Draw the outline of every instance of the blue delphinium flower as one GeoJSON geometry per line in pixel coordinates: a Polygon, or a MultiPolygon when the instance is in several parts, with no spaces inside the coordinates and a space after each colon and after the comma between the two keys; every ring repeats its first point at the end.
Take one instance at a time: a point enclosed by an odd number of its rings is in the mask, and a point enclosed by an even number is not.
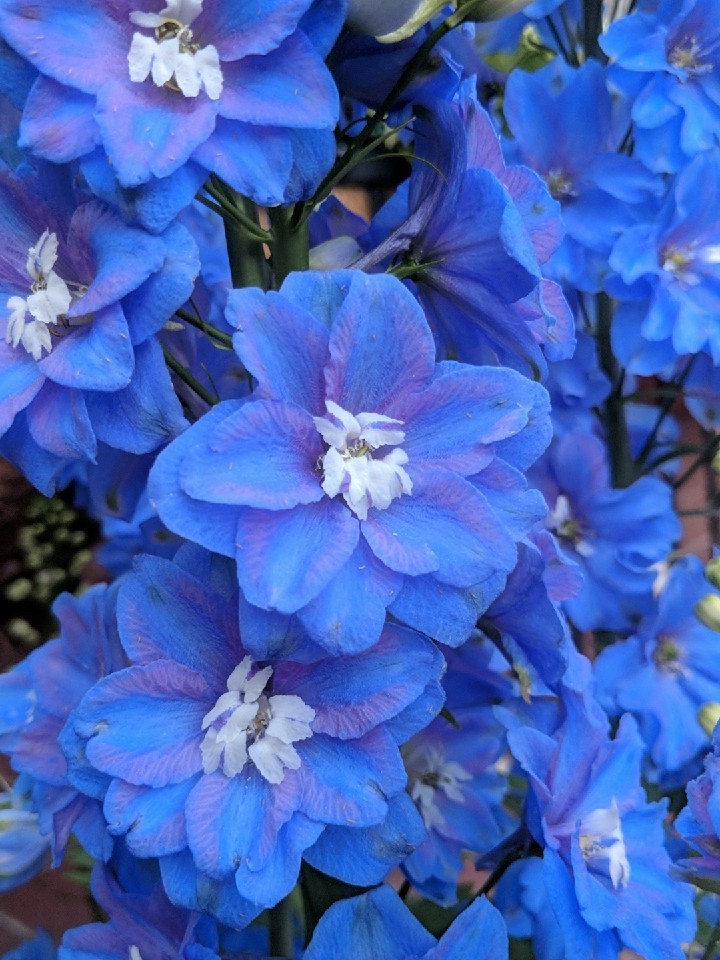
{"type": "Polygon", "coordinates": [[[581,568],[586,579],[578,596],[566,600],[563,607],[578,629],[628,630],[652,605],[652,590],[657,574],[654,565],[666,558],[680,534],[680,525],[672,509],[671,489],[658,478],[644,477],[624,489],[611,487],[604,445],[597,437],[579,432],[563,436],[545,458],[541,469],[546,471],[539,481],[551,509],[546,524],[557,536],[563,549],[581,568]]]}
{"type": "Polygon", "coordinates": [[[600,40],[602,48],[616,62],[611,74],[620,87],[627,86],[634,99],[632,110],[636,153],[651,170],[675,172],[689,158],[720,143],[720,108],[717,73],[720,62],[720,32],[714,0],[661,0],[655,8],[639,9],[614,23],[600,40]]]}
{"type": "Polygon", "coordinates": [[[677,831],[698,855],[682,859],[678,863],[692,882],[708,880],[715,884],[720,883],[720,812],[717,799],[720,795],[720,731],[716,726],[712,739],[712,747],[704,759],[704,769],[701,775],[687,784],[687,806],[681,811],[674,824],[677,831]]]}
{"type": "Polygon", "coordinates": [[[17,698],[5,696],[8,688],[12,691],[18,674],[27,681],[32,706],[15,730],[3,743],[14,769],[32,777],[32,796],[44,832],[52,837],[54,865],[61,861],[71,832],[75,834],[88,851],[97,858],[106,858],[112,850],[112,838],[108,835],[100,806],[95,797],[103,794],[107,782],[95,772],[86,770],[73,784],[68,778],[67,760],[63,748],[71,753],[77,744],[63,730],[67,718],[87,690],[102,676],[125,665],[126,659],[118,639],[113,620],[117,588],[98,584],[88,589],[79,599],[62,593],[51,607],[60,624],[60,635],[34,651],[15,670],[0,676],[0,716],[5,719],[8,711],[16,714],[17,698]]]}
{"type": "Polygon", "coordinates": [[[710,355],[716,365],[720,363],[720,330],[716,318],[720,305],[718,286],[720,279],[720,192],[717,187],[720,174],[720,149],[700,155],[686,166],[678,176],[661,211],[653,221],[630,227],[618,238],[610,257],[610,264],[630,290],[618,292],[630,301],[628,307],[618,311],[613,327],[613,348],[619,360],[633,372],[641,374],[656,373],[679,356],[704,352],[710,355]],[[643,300],[642,305],[635,306],[632,300],[643,300]]]}
{"type": "Polygon", "coordinates": [[[147,556],[121,586],[118,613],[119,632],[132,665],[107,677],[88,692],[68,723],[85,745],[81,756],[111,780],[103,806],[111,834],[124,835],[130,851],[140,857],[159,856],[172,900],[210,910],[202,891],[218,883],[220,900],[234,897],[234,922],[239,926],[285,896],[295,884],[303,851],[315,843],[327,825],[362,828],[380,824],[388,814],[388,800],[402,792],[407,780],[397,744],[427,724],[440,707],[438,680],[445,664],[432,643],[399,626],[388,626],[373,650],[359,656],[325,659],[304,665],[288,661],[256,662],[244,650],[237,626],[237,588],[231,563],[193,546],[180,551],[175,563],[147,556]]]}
{"type": "Polygon", "coordinates": [[[32,802],[32,778],[24,775],[17,779],[13,787],[0,788],[0,893],[6,892],[25,883],[34,877],[49,860],[50,848],[49,837],[41,832],[38,815],[32,802]]]}
{"type": "Polygon", "coordinates": [[[489,710],[456,710],[450,707],[457,728],[443,717],[438,718],[404,745],[403,754],[409,780],[408,789],[422,816],[427,830],[427,839],[403,862],[403,872],[422,895],[444,905],[456,903],[459,878],[463,865],[462,851],[485,853],[497,845],[511,826],[512,818],[501,808],[508,781],[493,766],[505,749],[504,735],[489,710]]]}
{"type": "Polygon", "coordinates": [[[397,279],[358,272],[290,274],[278,294],[242,289],[229,294],[228,314],[238,355],[259,384],[249,401],[222,402],[161,454],[151,476],[150,493],[167,527],[237,561],[238,580],[248,602],[258,609],[297,615],[313,639],[335,653],[367,649],[379,636],[388,606],[403,621],[424,630],[458,605],[470,612],[453,641],[464,641],[486,601],[483,584],[489,583],[495,596],[516,559],[514,542],[544,510],[542,503],[520,474],[548,442],[545,390],[510,370],[435,363],[435,345],[421,309],[397,279]]]}
{"type": "Polygon", "coordinates": [[[207,917],[171,905],[164,890],[156,862],[131,865],[126,856],[111,866],[98,864],[93,871],[91,882],[92,896],[109,918],[106,923],[95,923],[67,930],[58,951],[58,960],[140,960],[171,957],[181,960],[217,960],[218,933],[215,923],[207,917]]]}
{"type": "Polygon", "coordinates": [[[616,956],[623,945],[651,960],[680,960],[684,956],[680,943],[693,938],[695,919],[690,888],[681,886],[669,873],[670,859],[663,846],[663,821],[667,804],[647,804],[639,779],[643,746],[631,716],[622,719],[615,740],[609,739],[607,718],[601,708],[586,694],[564,691],[562,697],[554,702],[535,701],[532,705],[511,704],[497,712],[507,725],[510,750],[529,778],[524,820],[535,842],[543,848],[543,880],[549,901],[565,942],[566,955],[583,958],[616,956]]]}
{"type": "Polygon", "coordinates": [[[678,771],[708,745],[708,739],[696,717],[703,704],[720,699],[720,637],[704,625],[693,612],[694,604],[711,592],[700,559],[688,555],[671,565],[652,611],[641,621],[635,634],[626,640],[614,643],[603,650],[594,664],[599,698],[612,717],[628,710],[635,716],[657,773],[678,771]]]}
{"type": "Polygon", "coordinates": [[[539,531],[519,545],[518,563],[510,575],[500,596],[494,600],[478,623],[479,630],[496,644],[526,683],[537,678],[541,683],[550,685],[558,681],[567,669],[572,643],[567,624],[560,608],[559,601],[573,598],[581,590],[581,578],[575,563],[568,563],[547,531],[539,531]]]}
{"type": "Polygon", "coordinates": [[[304,955],[304,960],[336,960],[343,955],[357,960],[448,960],[507,960],[507,934],[500,913],[484,898],[477,899],[455,919],[439,941],[426,930],[389,886],[385,885],[360,896],[336,902],[323,916],[304,955]]]}
{"type": "Polygon", "coordinates": [[[412,288],[423,305],[443,354],[474,362],[498,362],[526,372],[546,371],[545,356],[555,359],[571,355],[574,344],[572,317],[559,289],[542,281],[541,265],[558,245],[562,231],[558,207],[537,175],[525,167],[507,167],[489,118],[475,100],[461,100],[457,106],[435,100],[422,108],[415,146],[422,159],[415,162],[411,176],[376,218],[363,242],[370,250],[352,265],[366,270],[391,262],[399,276],[412,278],[412,288]],[[399,221],[387,236],[377,236],[393,214],[399,221]]]}
{"type": "Polygon", "coordinates": [[[196,243],[177,223],[159,237],[125,225],[110,209],[94,200],[75,207],[69,174],[49,169],[17,176],[4,169],[0,169],[0,225],[5,243],[0,264],[0,452],[20,467],[29,479],[45,493],[51,493],[59,470],[74,462],[94,462],[99,441],[136,454],[151,452],[186,424],[154,335],[190,294],[198,268],[196,243]]]}
{"type": "MultiPolygon", "coordinates": [[[[59,163],[88,154],[101,142],[119,182],[126,188],[173,175],[188,161],[220,175],[237,189],[261,203],[280,203],[293,174],[295,133],[299,132],[311,140],[330,137],[337,118],[337,91],[319,53],[302,27],[312,0],[294,0],[290,4],[267,0],[251,9],[228,0],[169,0],[168,5],[102,0],[89,6],[81,2],[38,8],[23,0],[2,0],[2,37],[41,72],[25,104],[20,143],[46,159],[59,163]]],[[[336,31],[341,26],[342,3],[330,17],[336,31]]]]}
{"type": "Polygon", "coordinates": [[[557,59],[533,74],[516,69],[509,77],[503,103],[504,114],[515,138],[514,145],[518,159],[527,164],[544,179],[553,197],[561,203],[566,237],[560,249],[550,262],[551,275],[565,283],[592,292],[602,288],[607,268],[607,258],[618,233],[637,220],[646,203],[664,190],[661,180],[651,175],[639,161],[616,151],[624,131],[618,131],[612,115],[612,102],[602,67],[592,58],[575,70],[557,59]]]}

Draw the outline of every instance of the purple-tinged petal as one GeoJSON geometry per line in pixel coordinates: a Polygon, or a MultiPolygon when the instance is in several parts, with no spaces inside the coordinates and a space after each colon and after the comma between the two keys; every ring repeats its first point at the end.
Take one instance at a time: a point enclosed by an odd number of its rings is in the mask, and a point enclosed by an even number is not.
{"type": "Polygon", "coordinates": [[[229,324],[238,331],[233,338],[235,350],[246,368],[258,382],[253,396],[259,399],[279,400],[298,405],[314,415],[325,415],[323,369],[328,359],[328,330],[316,317],[301,306],[286,299],[284,295],[272,292],[266,294],[256,289],[232,290],[227,300],[226,317],[229,324]]]}
{"type": "Polygon", "coordinates": [[[74,460],[94,460],[96,452],[96,443],[83,394],[78,390],[68,390],[58,386],[50,381],[46,381],[42,389],[27,409],[27,422],[32,439],[44,450],[59,457],[74,460]]]}
{"type": "Polygon", "coordinates": [[[453,586],[468,587],[480,582],[498,571],[509,572],[515,560],[515,550],[511,540],[488,506],[486,499],[466,481],[455,475],[437,470],[414,479],[413,494],[395,499],[387,510],[374,510],[362,526],[363,535],[376,555],[390,568],[412,575],[432,573],[440,580],[453,586]]]}
{"type": "Polygon", "coordinates": [[[288,510],[299,504],[316,502],[325,497],[315,465],[324,452],[320,437],[310,414],[293,404],[274,401],[257,401],[246,404],[222,422],[204,443],[192,446],[188,451],[179,470],[180,483],[185,493],[192,497],[215,503],[241,505],[270,510],[288,510]]]}
{"type": "Polygon", "coordinates": [[[175,533],[201,544],[207,549],[229,557],[235,556],[236,507],[194,500],[184,493],[179,483],[179,472],[187,451],[195,443],[202,443],[229,414],[240,407],[246,401],[225,401],[212,409],[195,424],[192,432],[188,430],[172,441],[158,457],[148,477],[148,491],[150,499],[166,526],[175,533]]]}
{"type": "Polygon", "coordinates": [[[341,501],[324,499],[318,503],[299,506],[290,511],[264,511],[245,508],[240,511],[237,529],[236,554],[239,583],[249,602],[264,609],[274,609],[286,613],[295,612],[315,597],[339,571],[352,554],[359,538],[359,524],[356,518],[341,501]]]}
{"type": "Polygon", "coordinates": [[[110,785],[103,806],[109,832],[115,836],[124,836],[129,850],[137,857],[148,857],[161,856],[178,852],[187,847],[184,808],[188,793],[194,785],[195,778],[160,788],[131,785],[117,780],[110,785]]]}
{"type": "Polygon", "coordinates": [[[297,773],[303,786],[300,808],[309,818],[323,823],[363,827],[381,822],[387,814],[387,797],[399,792],[404,788],[407,778],[395,740],[382,728],[376,728],[358,740],[339,743],[330,737],[318,733],[296,747],[303,761],[297,773]]]}
{"type": "Polygon", "coordinates": [[[170,175],[189,159],[194,150],[209,137],[215,125],[216,104],[207,97],[189,98],[150,84],[133,84],[128,80],[107,82],[99,92],[96,117],[108,157],[122,186],[132,187],[148,181],[151,176],[162,177],[170,175]]]}
{"type": "Polygon", "coordinates": [[[319,595],[299,611],[299,618],[314,640],[334,655],[349,655],[362,652],[375,644],[384,626],[386,609],[398,594],[403,580],[402,575],[384,566],[372,553],[365,542],[361,539],[352,555],[319,595]]]}
{"type": "Polygon", "coordinates": [[[132,574],[123,582],[118,595],[118,623],[122,643],[130,658],[141,666],[162,658],[181,664],[205,678],[212,689],[223,689],[231,670],[242,660],[244,653],[240,645],[234,609],[174,562],[156,557],[144,556],[139,558],[132,574]]]}
{"type": "Polygon", "coordinates": [[[0,436],[6,432],[18,412],[29,404],[41,388],[45,380],[36,363],[25,351],[19,350],[6,343],[3,337],[0,341],[0,436]]]}
{"type": "Polygon", "coordinates": [[[53,347],[52,351],[38,363],[39,369],[52,381],[64,387],[86,390],[115,391],[128,385],[133,372],[135,359],[124,314],[118,303],[97,311],[87,323],[71,328],[53,347]]]}
{"type": "Polygon", "coordinates": [[[79,735],[88,738],[86,749],[88,759],[97,769],[134,784],[161,787],[180,782],[193,776],[203,768],[200,744],[203,737],[202,721],[213,701],[213,692],[198,674],[179,664],[159,659],[144,666],[130,667],[108,676],[89,691],[74,713],[74,725],[79,735]]]}
{"type": "Polygon", "coordinates": [[[402,399],[388,411],[391,416],[404,421],[405,438],[402,444],[411,464],[443,468],[466,477],[483,469],[493,457],[492,443],[516,434],[526,425],[531,404],[525,397],[526,378],[510,370],[446,365],[442,373],[423,391],[402,399]]]}
{"type": "Polygon", "coordinates": [[[193,24],[193,29],[204,41],[215,45],[223,61],[231,61],[255,54],[265,54],[273,50],[288,36],[296,30],[300,19],[311,5],[312,0],[263,0],[262,4],[238,3],[234,0],[216,0],[215,4],[209,2],[193,24]]]}
{"type": "Polygon", "coordinates": [[[124,10],[117,20],[108,9],[109,2],[89,4],[83,0],[45,0],[40,4],[31,0],[2,0],[0,7],[3,35],[10,44],[41,72],[55,79],[60,83],[89,94],[96,93],[106,81],[128,76],[127,56],[132,32],[132,25],[124,20],[124,10]]]}
{"type": "Polygon", "coordinates": [[[308,39],[301,32],[296,32],[277,49],[262,56],[246,58],[223,64],[224,86],[218,105],[218,113],[227,119],[262,125],[296,128],[332,128],[336,122],[338,109],[337,90],[330,74],[308,39]]]}
{"type": "Polygon", "coordinates": [[[325,371],[327,397],[354,414],[362,412],[381,413],[406,393],[417,392],[427,385],[435,369],[435,344],[422,311],[410,293],[391,276],[353,274],[347,295],[335,319],[330,337],[330,361],[325,371]]]}
{"type": "Polygon", "coordinates": [[[272,907],[291,891],[297,881],[304,851],[315,842],[325,829],[325,824],[312,821],[301,813],[295,812],[290,820],[282,826],[275,837],[271,848],[261,867],[255,867],[253,854],[240,863],[235,875],[235,882],[238,890],[252,893],[253,901],[266,907],[272,907]]]}
{"type": "Polygon", "coordinates": [[[422,695],[429,678],[441,676],[445,664],[434,645],[417,634],[398,626],[388,624],[378,643],[371,649],[360,655],[326,659],[319,663],[306,665],[288,662],[279,664],[275,673],[275,690],[291,692],[300,697],[317,712],[312,725],[314,733],[322,733],[342,740],[355,739],[395,716],[422,695]],[[406,668],[409,662],[413,664],[412,672],[406,668]]]}
{"type": "Polygon", "coordinates": [[[69,88],[41,75],[31,89],[21,120],[18,144],[21,148],[31,150],[35,155],[56,163],[66,163],[93,150],[99,139],[99,131],[94,119],[95,101],[91,95],[69,88]]]}
{"type": "Polygon", "coordinates": [[[89,283],[88,290],[69,308],[68,317],[81,317],[116,303],[129,293],[137,288],[152,274],[162,268],[166,254],[166,247],[163,240],[143,230],[128,226],[103,204],[92,201],[82,205],[76,210],[69,228],[67,244],[75,261],[89,283]]]}
{"type": "Polygon", "coordinates": [[[292,791],[288,791],[289,802],[284,803],[285,783],[293,778],[287,772],[283,784],[270,786],[253,766],[249,766],[243,773],[230,779],[220,772],[202,777],[191,792],[186,805],[187,829],[189,846],[197,866],[201,871],[218,880],[234,872],[242,861],[249,857],[263,861],[270,853],[280,827],[290,818],[296,806],[292,801],[292,791]],[[223,823],[223,830],[207,830],[210,822],[223,823]]]}

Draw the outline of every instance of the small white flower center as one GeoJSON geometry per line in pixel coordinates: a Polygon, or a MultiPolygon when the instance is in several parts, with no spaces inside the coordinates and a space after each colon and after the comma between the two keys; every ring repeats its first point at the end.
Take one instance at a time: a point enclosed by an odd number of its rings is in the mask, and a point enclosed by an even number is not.
{"type": "Polygon", "coordinates": [[[131,945],[129,948],[129,960],[143,960],[139,948],[135,945],[131,945]]]}
{"type": "Polygon", "coordinates": [[[582,818],[579,824],[579,845],[584,859],[589,866],[600,866],[604,864],[609,871],[610,879],[614,888],[626,887],[630,879],[630,866],[627,855],[617,803],[614,798],[610,807],[596,809],[582,818]]]}
{"type": "Polygon", "coordinates": [[[273,673],[272,667],[266,667],[252,673],[252,659],[246,656],[230,675],[227,682],[227,692],[221,695],[213,708],[203,717],[202,728],[206,733],[201,745],[204,773],[209,774],[220,768],[227,777],[233,777],[240,773],[248,761],[252,762],[268,782],[279,785],[284,778],[286,768],[297,770],[302,762],[292,743],[312,737],[311,723],[316,712],[297,695],[265,695],[265,689],[273,673]]]}
{"type": "Polygon", "coordinates": [[[128,57],[130,79],[134,82],[144,82],[150,75],[155,85],[181,93],[186,97],[196,97],[203,88],[210,99],[218,100],[222,91],[223,81],[218,52],[214,45],[201,46],[195,39],[190,26],[202,11],[202,0],[171,0],[159,14],[134,11],[130,14],[130,20],[138,26],[154,30],[154,38],[138,32],[134,33],[128,57]]]}
{"type": "Polygon", "coordinates": [[[50,327],[57,324],[69,308],[73,298],[68,283],[60,278],[53,269],[57,259],[58,241],[57,235],[46,229],[36,244],[28,250],[26,270],[31,282],[28,297],[12,296],[7,300],[7,307],[10,311],[5,334],[6,342],[16,348],[20,343],[35,360],[41,360],[43,350],[49,353],[52,347],[50,327]]]}
{"type": "Polygon", "coordinates": [[[407,757],[408,775],[410,782],[410,796],[416,804],[428,831],[445,823],[445,818],[438,805],[438,791],[442,792],[448,799],[458,803],[465,803],[461,785],[472,779],[472,775],[458,762],[446,759],[442,748],[436,745],[428,746],[413,752],[407,757]]]}
{"type": "Polygon", "coordinates": [[[557,499],[554,507],[548,515],[546,522],[547,527],[557,535],[560,539],[568,541],[580,556],[587,557],[594,553],[594,546],[587,538],[580,522],[573,517],[569,500],[567,496],[560,494],[557,499]]]}
{"type": "Polygon", "coordinates": [[[332,401],[326,400],[328,417],[313,417],[317,430],[329,446],[327,453],[319,460],[318,467],[323,473],[322,488],[330,498],[341,494],[349,507],[362,520],[367,519],[368,508],[386,509],[394,499],[412,492],[412,481],[404,468],[409,456],[397,445],[403,442],[405,435],[399,428],[403,422],[380,414],[363,412],[354,416],[332,401]],[[383,455],[376,457],[376,451],[387,446],[395,448],[383,455]]]}

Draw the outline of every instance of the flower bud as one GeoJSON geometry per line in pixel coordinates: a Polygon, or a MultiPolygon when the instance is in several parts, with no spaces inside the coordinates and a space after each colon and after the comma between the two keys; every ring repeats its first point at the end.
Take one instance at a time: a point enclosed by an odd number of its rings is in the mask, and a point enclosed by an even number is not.
{"type": "Polygon", "coordinates": [[[707,735],[711,736],[720,717],[720,703],[716,702],[708,702],[702,705],[698,712],[697,717],[698,722],[707,735]]]}
{"type": "Polygon", "coordinates": [[[714,631],[720,633],[720,596],[713,594],[709,594],[704,597],[695,605],[694,610],[695,614],[705,626],[714,631]]]}
{"type": "Polygon", "coordinates": [[[711,559],[705,567],[705,576],[712,586],[720,590],[720,556],[711,559]]]}

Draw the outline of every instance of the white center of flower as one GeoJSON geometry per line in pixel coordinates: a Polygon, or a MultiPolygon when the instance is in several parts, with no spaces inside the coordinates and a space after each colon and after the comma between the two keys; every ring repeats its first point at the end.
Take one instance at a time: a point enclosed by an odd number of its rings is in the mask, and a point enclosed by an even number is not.
{"type": "Polygon", "coordinates": [[[579,825],[579,844],[584,859],[589,866],[606,863],[612,884],[615,889],[619,886],[626,887],[630,879],[630,866],[627,855],[617,803],[614,798],[610,807],[596,809],[582,818],[579,825]]]}
{"type": "Polygon", "coordinates": [[[273,673],[272,667],[265,667],[251,674],[252,662],[251,657],[245,657],[230,675],[227,682],[227,692],[221,695],[213,708],[203,718],[202,729],[207,731],[201,746],[204,773],[209,774],[221,767],[226,777],[233,777],[241,772],[249,759],[267,781],[274,784],[282,783],[285,768],[299,769],[301,760],[292,743],[312,737],[311,723],[316,712],[297,695],[265,695],[265,689],[273,673]]]}
{"type": "Polygon", "coordinates": [[[561,493],[558,497],[554,507],[548,515],[546,522],[547,527],[551,530],[560,538],[570,542],[574,549],[580,556],[587,557],[594,553],[594,546],[586,537],[581,525],[572,515],[569,498],[561,493]]]}
{"type": "Polygon", "coordinates": [[[41,360],[43,350],[50,353],[52,345],[49,327],[57,324],[59,318],[65,314],[72,301],[72,295],[67,283],[58,276],[52,268],[57,260],[58,240],[57,235],[46,229],[35,246],[29,248],[26,269],[31,281],[29,297],[11,296],[7,301],[7,308],[11,310],[6,329],[6,342],[16,348],[20,343],[35,360],[41,360]]]}
{"type": "Polygon", "coordinates": [[[435,745],[426,745],[422,749],[412,752],[407,758],[408,776],[411,783],[410,794],[417,806],[427,829],[442,826],[446,820],[437,803],[437,792],[441,791],[448,799],[458,803],[464,803],[462,784],[472,779],[472,775],[458,762],[446,760],[442,747],[435,745]]]}
{"type": "Polygon", "coordinates": [[[202,46],[196,42],[190,26],[202,11],[202,0],[171,0],[159,14],[135,11],[130,14],[130,20],[138,26],[154,30],[155,38],[135,32],[128,55],[130,79],[134,82],[144,82],[150,75],[155,85],[180,92],[186,97],[197,97],[202,87],[210,99],[218,100],[222,91],[223,81],[218,52],[214,45],[202,46]]]}
{"type": "Polygon", "coordinates": [[[332,401],[326,400],[327,417],[314,417],[314,423],[329,448],[318,464],[323,473],[322,488],[328,496],[334,497],[340,493],[351,510],[362,520],[367,519],[368,508],[386,509],[394,499],[412,492],[412,481],[404,468],[409,456],[398,445],[404,440],[405,434],[400,428],[403,422],[380,414],[363,412],[354,416],[332,401]],[[396,448],[381,456],[376,456],[376,451],[387,446],[396,448]]]}
{"type": "Polygon", "coordinates": [[[143,960],[139,948],[135,945],[131,945],[129,949],[129,960],[143,960]]]}

